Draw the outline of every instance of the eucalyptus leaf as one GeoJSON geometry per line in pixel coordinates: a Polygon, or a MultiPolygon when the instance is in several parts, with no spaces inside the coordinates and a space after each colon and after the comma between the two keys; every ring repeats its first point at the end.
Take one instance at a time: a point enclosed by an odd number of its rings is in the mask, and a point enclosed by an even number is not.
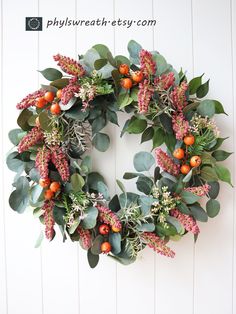
{"type": "Polygon", "coordinates": [[[95,227],[96,225],[97,218],[98,214],[98,209],[95,207],[88,207],[85,212],[85,216],[83,220],[82,221],[82,227],[85,229],[91,229],[95,227]]]}
{"type": "Polygon", "coordinates": [[[213,199],[210,199],[206,204],[206,208],[208,216],[211,218],[213,218],[218,215],[218,214],[220,210],[220,204],[217,200],[213,199]]]}
{"type": "Polygon", "coordinates": [[[146,152],[143,152],[143,151],[136,154],[135,154],[133,162],[134,164],[134,168],[139,172],[151,170],[149,169],[155,164],[155,160],[151,153],[146,152]]]}
{"type": "Polygon", "coordinates": [[[95,147],[98,150],[102,152],[105,152],[109,147],[110,143],[110,139],[108,135],[104,133],[97,133],[93,138],[92,143],[95,147]]]}
{"type": "Polygon", "coordinates": [[[110,233],[109,236],[109,241],[111,245],[112,249],[112,253],[115,254],[119,254],[121,251],[121,237],[120,233],[110,233]]]}
{"type": "Polygon", "coordinates": [[[50,81],[52,81],[62,78],[63,74],[58,70],[54,68],[46,68],[46,69],[39,71],[44,77],[45,78],[50,81]]]}

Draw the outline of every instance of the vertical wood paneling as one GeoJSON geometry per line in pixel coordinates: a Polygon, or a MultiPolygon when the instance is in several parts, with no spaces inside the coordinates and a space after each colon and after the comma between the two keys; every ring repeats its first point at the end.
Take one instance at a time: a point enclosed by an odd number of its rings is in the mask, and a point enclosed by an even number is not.
{"type": "MultiPolygon", "coordinates": [[[[22,313],[27,314],[42,314],[41,272],[40,251],[33,248],[34,244],[39,232],[39,223],[33,219],[31,210],[23,215],[19,215],[10,209],[8,203],[8,197],[11,190],[11,186],[13,179],[13,174],[4,166],[4,195],[6,196],[1,210],[5,210],[6,246],[7,275],[8,287],[8,314],[22,313]]],[[[25,32],[25,16],[37,16],[37,1],[30,1],[25,0],[21,1],[20,5],[14,1],[7,1],[3,1],[4,14],[3,27],[4,31],[3,46],[4,50],[3,71],[3,102],[1,105],[3,108],[3,147],[4,157],[12,146],[9,142],[7,135],[10,129],[16,128],[16,119],[19,113],[16,109],[17,102],[27,94],[37,89],[37,71],[31,71],[37,69],[37,32],[25,32]]]]}
{"type": "MultiPolygon", "coordinates": [[[[177,314],[181,313],[187,314],[192,313],[193,303],[193,265],[194,243],[192,234],[187,234],[181,241],[175,242],[169,242],[169,244],[176,253],[175,258],[171,260],[165,257],[157,256],[156,293],[156,313],[167,314],[173,312],[177,314]],[[171,295],[171,302],[167,302],[166,295],[171,295]]],[[[191,78],[193,74],[192,47],[191,16],[191,2],[187,0],[176,1],[168,0],[158,0],[154,5],[154,16],[158,21],[158,25],[155,34],[155,49],[165,56],[168,62],[172,64],[178,72],[181,67],[187,72],[187,76],[191,78]]]]}
{"type": "MultiPolygon", "coordinates": [[[[1,295],[0,302],[0,313],[7,313],[7,288],[6,265],[6,254],[5,256],[6,251],[5,230],[5,209],[1,207],[0,214],[0,246],[1,250],[0,257],[0,297],[1,295]]],[[[3,104],[3,47],[3,4],[1,0],[0,17],[1,15],[0,36],[1,47],[0,56],[0,67],[1,75],[0,82],[1,82],[0,86],[1,104],[3,104]]],[[[0,156],[1,168],[4,169],[5,167],[5,161],[3,149],[3,145],[1,144],[1,150],[0,156]]],[[[0,183],[0,197],[2,201],[4,198],[4,188],[3,190],[4,182],[4,178],[2,175],[0,183]]],[[[0,128],[0,133],[1,143],[2,143],[4,138],[3,129],[4,128],[0,128]]],[[[3,123],[3,106],[1,106],[1,114],[0,112],[1,120],[1,126],[3,123]]]]}
{"type": "MultiPolygon", "coordinates": [[[[64,244],[62,241],[62,236],[59,228],[56,228],[56,238],[52,242],[44,241],[42,248],[43,274],[43,296],[44,314],[48,314],[55,313],[60,314],[69,313],[74,314],[79,313],[79,308],[78,297],[79,293],[78,288],[78,268],[77,243],[72,243],[69,238],[64,244]]],[[[56,67],[56,64],[53,60],[53,55],[58,53],[75,58],[75,28],[50,28],[46,29],[46,24],[44,30],[39,36],[39,67],[41,70],[48,67],[56,67]]],[[[63,0],[54,0],[48,1],[44,0],[40,0],[39,7],[39,16],[43,16],[44,20],[56,18],[58,20],[68,18],[74,19],[76,15],[75,12],[76,7],[74,0],[68,0],[66,6],[63,0]]],[[[46,82],[40,74],[39,83],[46,82]]]]}
{"type": "MultiPolygon", "coordinates": [[[[236,80],[236,42],[235,38],[236,34],[236,4],[234,0],[231,0],[231,43],[232,63],[232,67],[233,73],[232,77],[233,99],[233,110],[232,110],[234,114],[233,128],[232,129],[234,137],[234,151],[236,151],[236,136],[235,132],[236,116],[236,108],[235,110],[236,102],[236,84],[235,86],[236,80]]],[[[236,200],[236,196],[234,192],[234,198],[233,209],[234,213],[233,240],[233,271],[232,298],[233,296],[232,303],[232,314],[236,314],[236,246],[235,248],[236,242],[236,215],[235,210],[236,200]]],[[[235,185],[236,179],[236,169],[235,156],[234,158],[234,174],[233,179],[235,185]]]]}
{"type": "MultiPolygon", "coordinates": [[[[154,260],[154,253],[150,250],[145,250],[138,259],[137,262],[128,266],[117,264],[117,313],[154,313],[154,293],[155,289],[154,282],[155,275],[154,274],[155,265],[154,260]]],[[[122,180],[123,174],[127,171],[133,171],[133,158],[136,153],[143,150],[147,151],[151,149],[150,144],[145,143],[140,146],[140,135],[130,135],[126,134],[120,139],[120,130],[116,131],[116,167],[117,179],[122,180]]],[[[146,49],[152,50],[153,46],[153,35],[151,27],[141,27],[133,26],[127,29],[120,27],[115,27],[115,46],[116,54],[121,54],[128,55],[127,46],[129,40],[133,39],[140,43],[146,49]]],[[[120,1],[115,1],[115,18],[132,19],[138,20],[141,19],[152,19],[152,0],[146,1],[144,6],[143,1],[128,1],[122,0],[120,1]]],[[[134,180],[127,181],[123,180],[127,191],[136,192],[134,180]]],[[[127,119],[127,114],[121,114],[119,118],[121,129],[127,119]]]]}
{"type": "MultiPolygon", "coordinates": [[[[113,261],[105,256],[101,256],[99,264],[93,271],[88,267],[86,252],[79,248],[79,260],[80,264],[79,271],[80,299],[80,313],[86,314],[95,313],[100,314],[104,313],[115,312],[116,302],[116,266],[113,261]]],[[[115,177],[115,150],[114,127],[110,125],[101,131],[109,134],[111,140],[110,147],[105,153],[98,152],[95,148],[92,152],[93,168],[101,173],[104,177],[109,187],[111,195],[114,195],[115,177]]],[[[77,28],[77,47],[79,55],[85,52],[94,45],[100,43],[107,45],[112,51],[114,43],[113,34],[113,30],[111,26],[88,27],[85,26],[77,28]]],[[[113,17],[113,2],[109,0],[103,0],[102,2],[90,0],[87,1],[79,0],[77,2],[77,18],[86,20],[87,19],[92,20],[97,18],[111,20],[113,17]]]]}
{"type": "MultiPolygon", "coordinates": [[[[201,224],[201,228],[202,232],[196,245],[195,274],[195,314],[217,313],[232,313],[232,276],[233,232],[233,189],[223,183],[219,199],[222,205],[222,209],[219,215],[214,220],[210,220],[207,224],[201,224]]],[[[232,136],[233,120],[233,110],[232,87],[231,81],[232,77],[230,19],[230,1],[225,1],[221,0],[215,1],[193,1],[193,20],[194,56],[195,68],[198,69],[198,74],[206,72],[205,78],[211,77],[210,92],[209,97],[213,97],[220,100],[224,104],[226,112],[230,115],[227,118],[222,115],[217,119],[221,132],[222,137],[232,136]]],[[[224,148],[229,151],[233,149],[232,144],[233,140],[232,138],[224,144],[224,148]]],[[[232,157],[224,163],[232,169],[232,157]]]]}

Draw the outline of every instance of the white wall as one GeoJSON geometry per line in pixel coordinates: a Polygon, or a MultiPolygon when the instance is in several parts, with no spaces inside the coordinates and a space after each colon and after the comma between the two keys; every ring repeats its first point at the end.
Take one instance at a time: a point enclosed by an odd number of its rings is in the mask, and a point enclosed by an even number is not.
{"type": "MultiPolygon", "coordinates": [[[[44,243],[40,249],[34,249],[34,244],[40,230],[40,226],[30,213],[18,215],[9,208],[8,201],[13,175],[6,168],[4,162],[5,155],[11,147],[7,138],[8,131],[16,126],[17,111],[14,106],[25,94],[37,88],[40,80],[36,71],[53,65],[52,55],[58,52],[74,57],[96,43],[103,43],[109,45],[115,54],[126,53],[127,42],[131,39],[135,39],[147,49],[158,49],[177,69],[182,67],[188,71],[189,77],[205,73],[211,80],[210,96],[223,102],[229,117],[221,116],[217,119],[222,131],[222,136],[232,136],[224,146],[226,150],[235,151],[236,138],[235,134],[236,54],[236,0],[99,0],[47,0],[2,0],[2,63],[1,110],[2,116],[1,141],[2,179],[0,221],[0,314],[106,314],[110,313],[125,314],[173,314],[236,314],[236,258],[235,249],[236,220],[234,212],[235,192],[223,183],[220,199],[223,207],[218,217],[206,224],[201,224],[201,232],[198,242],[194,244],[192,236],[188,235],[179,242],[171,244],[176,253],[176,258],[172,260],[156,255],[149,250],[144,252],[138,262],[128,267],[121,266],[104,257],[96,270],[90,270],[86,260],[86,254],[73,243],[61,243],[60,235],[53,243],[44,243]],[[128,29],[122,28],[81,27],[77,29],[44,30],[43,32],[24,32],[24,16],[43,16],[44,20],[48,18],[66,18],[91,19],[104,16],[109,19],[118,18],[145,19],[155,17],[158,21],[156,28],[132,27],[128,29]]],[[[109,126],[112,142],[111,149],[105,154],[94,152],[95,164],[104,174],[112,192],[115,192],[115,177],[121,179],[124,172],[132,169],[132,159],[134,154],[140,150],[149,149],[147,145],[140,146],[137,136],[126,136],[120,141],[119,129],[109,126]]],[[[234,156],[226,162],[230,169],[234,169],[234,156]]],[[[135,187],[130,182],[126,185],[131,189],[135,187]]]]}

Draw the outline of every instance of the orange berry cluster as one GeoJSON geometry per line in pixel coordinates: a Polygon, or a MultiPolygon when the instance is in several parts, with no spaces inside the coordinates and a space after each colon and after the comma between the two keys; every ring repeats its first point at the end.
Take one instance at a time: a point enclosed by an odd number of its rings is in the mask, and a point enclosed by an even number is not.
{"type": "MultiPolygon", "coordinates": [[[[177,148],[173,153],[173,155],[175,158],[179,160],[183,160],[180,170],[182,174],[188,174],[191,169],[191,167],[199,167],[201,163],[201,159],[200,156],[192,156],[190,159],[190,165],[186,163],[187,156],[186,155],[184,149],[180,148],[177,148]]],[[[190,146],[194,144],[195,140],[194,136],[191,134],[188,135],[184,137],[184,142],[186,146],[190,146]]]]}
{"type": "Polygon", "coordinates": [[[121,79],[120,83],[123,88],[128,90],[129,89],[134,85],[132,84],[136,84],[142,81],[143,79],[143,73],[140,71],[135,71],[131,73],[130,74],[130,69],[128,65],[126,64],[121,64],[119,67],[119,73],[124,76],[128,76],[126,77],[121,79]]]}
{"type": "MultiPolygon", "coordinates": [[[[111,230],[111,228],[114,233],[119,232],[120,232],[120,229],[116,227],[112,226],[110,229],[110,226],[106,224],[101,224],[99,227],[99,232],[100,234],[105,236],[109,234],[110,230],[111,230]]],[[[102,243],[100,248],[102,253],[108,254],[111,251],[112,247],[110,243],[111,242],[106,241],[102,243]]]]}
{"type": "Polygon", "coordinates": [[[36,105],[37,108],[43,108],[49,103],[51,103],[50,107],[46,108],[51,110],[49,111],[54,115],[58,115],[61,113],[61,109],[59,104],[58,102],[61,98],[62,90],[60,89],[56,92],[56,96],[54,92],[48,91],[45,93],[43,97],[41,97],[37,98],[36,105]]]}
{"type": "Polygon", "coordinates": [[[39,183],[40,186],[44,188],[47,188],[45,192],[44,191],[44,196],[45,200],[49,200],[53,198],[55,194],[55,193],[59,191],[61,186],[59,182],[55,181],[51,182],[52,181],[48,178],[44,179],[40,178],[39,183]]]}

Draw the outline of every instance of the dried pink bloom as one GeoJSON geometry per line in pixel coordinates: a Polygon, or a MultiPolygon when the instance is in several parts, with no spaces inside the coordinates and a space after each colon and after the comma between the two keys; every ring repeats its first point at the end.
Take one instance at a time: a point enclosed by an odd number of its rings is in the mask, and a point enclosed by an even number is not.
{"type": "Polygon", "coordinates": [[[210,190],[211,186],[207,184],[203,184],[205,185],[193,187],[189,187],[184,189],[186,191],[188,191],[196,195],[201,197],[206,195],[210,190]]]}
{"type": "Polygon", "coordinates": [[[43,133],[41,129],[37,127],[34,127],[23,137],[19,143],[18,148],[18,152],[21,153],[27,150],[31,147],[43,140],[43,133]]]}
{"type": "Polygon", "coordinates": [[[187,135],[189,131],[189,127],[190,129],[189,123],[185,118],[182,112],[178,113],[174,113],[172,117],[172,123],[173,129],[175,133],[176,139],[180,140],[184,139],[182,138],[187,135]]]}
{"type": "Polygon", "coordinates": [[[110,225],[116,228],[121,229],[122,227],[122,225],[119,219],[115,213],[113,212],[108,208],[101,205],[98,205],[97,207],[99,211],[99,215],[100,221],[110,225]]]}
{"type": "Polygon", "coordinates": [[[63,105],[66,105],[74,95],[74,94],[79,92],[80,88],[79,84],[78,86],[78,81],[76,77],[71,79],[70,78],[69,84],[65,87],[62,90],[62,92],[61,101],[63,105]]]}
{"type": "Polygon", "coordinates": [[[51,160],[57,169],[63,181],[68,181],[70,176],[69,170],[69,166],[66,154],[62,151],[62,148],[58,146],[55,146],[51,148],[51,160]]]}
{"type": "Polygon", "coordinates": [[[52,200],[46,201],[45,201],[43,206],[42,209],[43,211],[44,209],[44,220],[46,228],[45,229],[45,234],[47,239],[51,241],[53,238],[55,234],[54,227],[55,222],[53,217],[53,213],[54,203],[52,200]]]}
{"type": "Polygon", "coordinates": [[[37,99],[38,98],[44,96],[45,92],[44,90],[38,90],[34,92],[30,94],[29,94],[18,103],[16,107],[18,108],[16,109],[25,109],[30,107],[31,106],[35,106],[37,99]]]}
{"type": "Polygon", "coordinates": [[[138,98],[138,102],[139,112],[143,114],[146,113],[147,113],[149,104],[153,95],[154,91],[154,88],[150,85],[149,84],[148,80],[145,79],[144,81],[139,84],[138,98]]]}
{"type": "Polygon", "coordinates": [[[175,255],[175,254],[170,248],[166,246],[165,242],[158,236],[155,234],[151,232],[145,232],[142,234],[142,238],[145,243],[156,252],[162,255],[173,258],[175,255]]]}
{"type": "Polygon", "coordinates": [[[187,89],[188,91],[188,84],[184,81],[183,81],[180,86],[176,86],[172,92],[171,94],[171,98],[173,103],[174,108],[181,112],[182,112],[183,108],[187,105],[186,94],[187,89]]]}
{"type": "Polygon", "coordinates": [[[140,60],[140,70],[143,72],[144,76],[148,77],[151,75],[155,75],[156,71],[156,64],[151,53],[143,49],[142,49],[139,54],[140,60]]]}
{"type": "Polygon", "coordinates": [[[172,86],[174,86],[175,78],[174,74],[175,73],[171,72],[167,74],[162,74],[161,76],[154,79],[154,85],[158,86],[161,89],[167,90],[172,86]]]}
{"type": "Polygon", "coordinates": [[[82,76],[85,74],[85,71],[81,64],[77,61],[68,57],[58,54],[53,57],[56,62],[57,60],[57,65],[60,66],[63,71],[70,75],[81,77],[82,76]]]}
{"type": "Polygon", "coordinates": [[[178,164],[175,164],[174,160],[169,156],[160,148],[159,148],[155,150],[156,160],[158,165],[165,171],[166,171],[171,174],[175,176],[179,175],[180,167],[178,164]]]}
{"type": "Polygon", "coordinates": [[[201,231],[200,230],[196,222],[193,217],[182,213],[177,209],[173,209],[172,211],[171,209],[171,215],[177,219],[184,227],[188,232],[192,232],[193,234],[197,234],[201,231]]]}
{"type": "Polygon", "coordinates": [[[44,147],[38,149],[38,153],[37,153],[35,162],[35,166],[39,172],[41,178],[45,179],[48,178],[49,171],[48,166],[49,162],[51,158],[51,153],[49,149],[45,146],[42,146],[44,147]]]}
{"type": "Polygon", "coordinates": [[[80,225],[77,229],[77,231],[79,234],[80,238],[80,242],[83,249],[88,250],[92,245],[92,239],[90,231],[86,229],[83,229],[80,225]]]}

